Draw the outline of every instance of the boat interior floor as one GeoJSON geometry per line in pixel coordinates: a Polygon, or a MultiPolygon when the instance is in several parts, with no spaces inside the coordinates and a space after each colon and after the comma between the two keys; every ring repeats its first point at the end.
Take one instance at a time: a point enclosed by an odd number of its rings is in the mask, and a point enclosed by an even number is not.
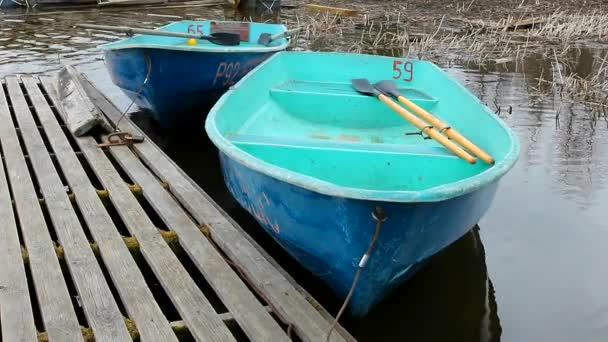
{"type": "MultiPolygon", "coordinates": [[[[425,139],[418,129],[378,100],[358,93],[352,87],[350,83],[314,82],[290,80],[269,89],[269,99],[234,130],[226,134],[226,138],[243,150],[269,163],[344,186],[380,190],[420,190],[469,177],[486,169],[482,162],[471,166],[432,139],[425,139]]],[[[438,103],[438,99],[412,88],[401,88],[401,93],[423,108],[432,111],[438,103]]]]}

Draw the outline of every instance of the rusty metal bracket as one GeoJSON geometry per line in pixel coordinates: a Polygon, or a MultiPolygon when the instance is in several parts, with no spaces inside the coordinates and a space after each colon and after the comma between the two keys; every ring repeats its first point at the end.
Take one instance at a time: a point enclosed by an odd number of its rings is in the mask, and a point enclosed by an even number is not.
{"type": "Polygon", "coordinates": [[[97,147],[106,147],[124,145],[131,145],[135,143],[144,142],[144,136],[134,136],[128,132],[115,132],[108,135],[106,139],[106,142],[98,144],[97,147]]]}

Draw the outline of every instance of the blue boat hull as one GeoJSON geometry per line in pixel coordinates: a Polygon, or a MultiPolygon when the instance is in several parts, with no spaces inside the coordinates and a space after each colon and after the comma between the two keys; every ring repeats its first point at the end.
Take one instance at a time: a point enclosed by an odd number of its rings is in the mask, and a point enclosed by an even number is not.
{"type": "Polygon", "coordinates": [[[149,111],[157,122],[164,127],[172,127],[182,122],[200,122],[201,118],[226,90],[259,64],[271,56],[274,52],[244,52],[232,53],[210,52],[198,52],[162,49],[140,48],[108,50],[104,52],[106,65],[114,84],[121,88],[123,92],[141,108],[149,111]],[[148,75],[147,85],[141,88],[148,75]]]}
{"type": "Polygon", "coordinates": [[[320,278],[331,287],[340,299],[347,295],[357,270],[357,266],[372,238],[375,228],[375,222],[371,214],[376,205],[385,208],[388,218],[382,225],[380,234],[369,261],[362,274],[349,306],[352,316],[363,316],[387,294],[414,274],[419,267],[429,258],[461,237],[475,225],[490,206],[495,194],[498,181],[489,183],[475,191],[446,200],[435,202],[406,203],[360,200],[328,196],[284,182],[246,167],[220,152],[222,170],[228,189],[236,199],[282,247],[316,276],[320,278]]]}

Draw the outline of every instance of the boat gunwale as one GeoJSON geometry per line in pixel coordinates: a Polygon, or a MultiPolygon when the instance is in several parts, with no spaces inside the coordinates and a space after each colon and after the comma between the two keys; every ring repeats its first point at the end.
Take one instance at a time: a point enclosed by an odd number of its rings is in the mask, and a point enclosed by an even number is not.
{"type": "MultiPolygon", "coordinates": [[[[96,47],[105,52],[110,51],[141,48],[148,49],[153,49],[175,51],[200,52],[211,53],[256,53],[275,52],[284,50],[290,45],[290,39],[285,38],[285,42],[279,45],[266,47],[262,46],[258,47],[253,46],[249,47],[217,45],[212,43],[203,45],[169,45],[154,43],[123,43],[126,41],[139,36],[147,36],[144,34],[136,34],[136,35],[100,45],[96,47]]],[[[239,21],[204,20],[197,21],[195,20],[181,20],[164,25],[155,29],[158,30],[185,22],[206,22],[233,23],[239,21]]],[[[278,26],[282,27],[282,32],[287,31],[287,27],[282,24],[263,24],[278,26]]],[[[255,25],[260,25],[256,23],[249,23],[255,25]]]]}
{"type": "MultiPolygon", "coordinates": [[[[461,196],[479,190],[488,185],[499,180],[514,166],[519,156],[520,146],[519,139],[500,117],[493,119],[507,134],[511,143],[509,149],[504,158],[485,170],[466,178],[421,190],[376,190],[344,186],[340,185],[269,163],[243,150],[234,144],[221,133],[215,124],[219,109],[230,99],[232,93],[238,89],[242,83],[247,81],[259,69],[286,53],[291,54],[324,54],[345,55],[345,53],[334,52],[299,51],[297,52],[278,52],[263,62],[241,79],[224,94],[220,98],[209,112],[204,124],[208,137],[216,146],[219,152],[223,153],[234,161],[252,170],[295,186],[329,196],[360,200],[409,203],[416,202],[438,202],[461,196]]],[[[415,60],[419,63],[428,63],[439,72],[446,73],[432,62],[415,60]]],[[[454,85],[470,93],[461,83],[445,75],[454,81],[454,85]]],[[[487,112],[491,113],[487,107],[478,98],[474,97],[480,106],[487,112]]],[[[376,57],[386,57],[377,55],[361,54],[376,57]]]]}

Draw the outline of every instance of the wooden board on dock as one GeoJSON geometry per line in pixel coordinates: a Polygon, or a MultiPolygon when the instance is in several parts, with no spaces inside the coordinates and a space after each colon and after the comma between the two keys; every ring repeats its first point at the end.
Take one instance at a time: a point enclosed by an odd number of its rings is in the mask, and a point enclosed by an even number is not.
{"type": "Polygon", "coordinates": [[[70,201],[64,185],[51,159],[20,85],[19,80],[15,77],[7,77],[6,82],[16,121],[19,126],[23,145],[28,154],[33,174],[40,188],[51,223],[58,238],[58,242],[62,245],[66,263],[89,323],[96,337],[100,340],[127,341],[131,339],[121,314],[108,285],[105,281],[101,267],[97,262],[76,212],[70,201]]]}
{"type": "MultiPolygon", "coordinates": [[[[310,303],[277,268],[246,236],[243,230],[233,221],[229,220],[208,195],[203,191],[148,138],[142,143],[131,146],[158,178],[168,184],[172,194],[199,224],[209,227],[211,238],[245,275],[254,288],[259,289],[263,297],[270,302],[280,316],[293,327],[303,341],[315,341],[324,340],[330,324],[325,316],[310,303]]],[[[85,78],[85,88],[92,100],[114,125],[118,124],[121,114],[119,110],[85,78]]],[[[138,135],[146,136],[133,122],[122,119],[119,124],[118,129],[138,135]]],[[[331,341],[355,340],[339,326],[338,330],[343,334],[333,334],[331,341]]]]}
{"type": "Polygon", "coordinates": [[[70,65],[66,65],[59,73],[57,81],[58,96],[62,110],[65,114],[66,123],[71,132],[76,136],[80,136],[99,126],[108,132],[112,132],[112,127],[89,99],[84,90],[81,82],[80,75],[74,67],[70,65]]]}
{"type": "MultiPolygon", "coordinates": [[[[29,267],[32,275],[35,292],[31,297],[36,297],[44,325],[50,338],[63,341],[77,341],[82,338],[79,324],[67,285],[64,279],[59,261],[55,252],[54,243],[44,216],[39,200],[38,189],[30,175],[28,167],[13,119],[16,98],[11,99],[13,109],[9,107],[4,89],[0,93],[0,144],[6,170],[6,176],[11,188],[20,229],[28,256],[29,267]]],[[[9,336],[14,333],[2,331],[2,336],[9,336]]],[[[17,110],[22,106],[17,101],[17,110]]],[[[3,308],[3,315],[13,313],[5,313],[3,308]]],[[[5,90],[7,85],[3,84],[5,90]]]]}
{"type": "MultiPolygon", "coordinates": [[[[33,341],[37,338],[66,341],[113,340],[177,341],[190,336],[197,340],[290,341],[289,331],[303,341],[323,341],[333,318],[299,286],[149,139],[130,147],[116,146],[101,149],[97,146],[100,136],[73,136],[65,124],[59,105],[55,79],[48,77],[8,77],[0,85],[0,118],[5,124],[0,126],[0,233],[0,336],[11,341],[33,341]],[[33,286],[28,286],[28,268],[31,272],[33,286]]],[[[84,88],[98,108],[115,120],[121,113],[88,82],[83,82],[84,88]]],[[[332,335],[332,341],[355,341],[341,326],[332,335]]],[[[141,133],[127,117],[121,121],[121,129],[136,134],[141,133]]]]}
{"type": "MultiPolygon", "coordinates": [[[[38,82],[32,78],[24,78],[23,81],[42,127],[46,133],[50,144],[64,173],[66,179],[75,196],[76,202],[92,236],[97,243],[102,258],[122,300],[126,310],[138,328],[142,340],[157,341],[174,341],[176,338],[169,323],[154,299],[153,295],[146,283],[144,277],[136,264],[97,192],[79,161],[52,110],[38,86],[38,82]]],[[[46,85],[52,87],[49,77],[43,79],[46,85]]]]}

